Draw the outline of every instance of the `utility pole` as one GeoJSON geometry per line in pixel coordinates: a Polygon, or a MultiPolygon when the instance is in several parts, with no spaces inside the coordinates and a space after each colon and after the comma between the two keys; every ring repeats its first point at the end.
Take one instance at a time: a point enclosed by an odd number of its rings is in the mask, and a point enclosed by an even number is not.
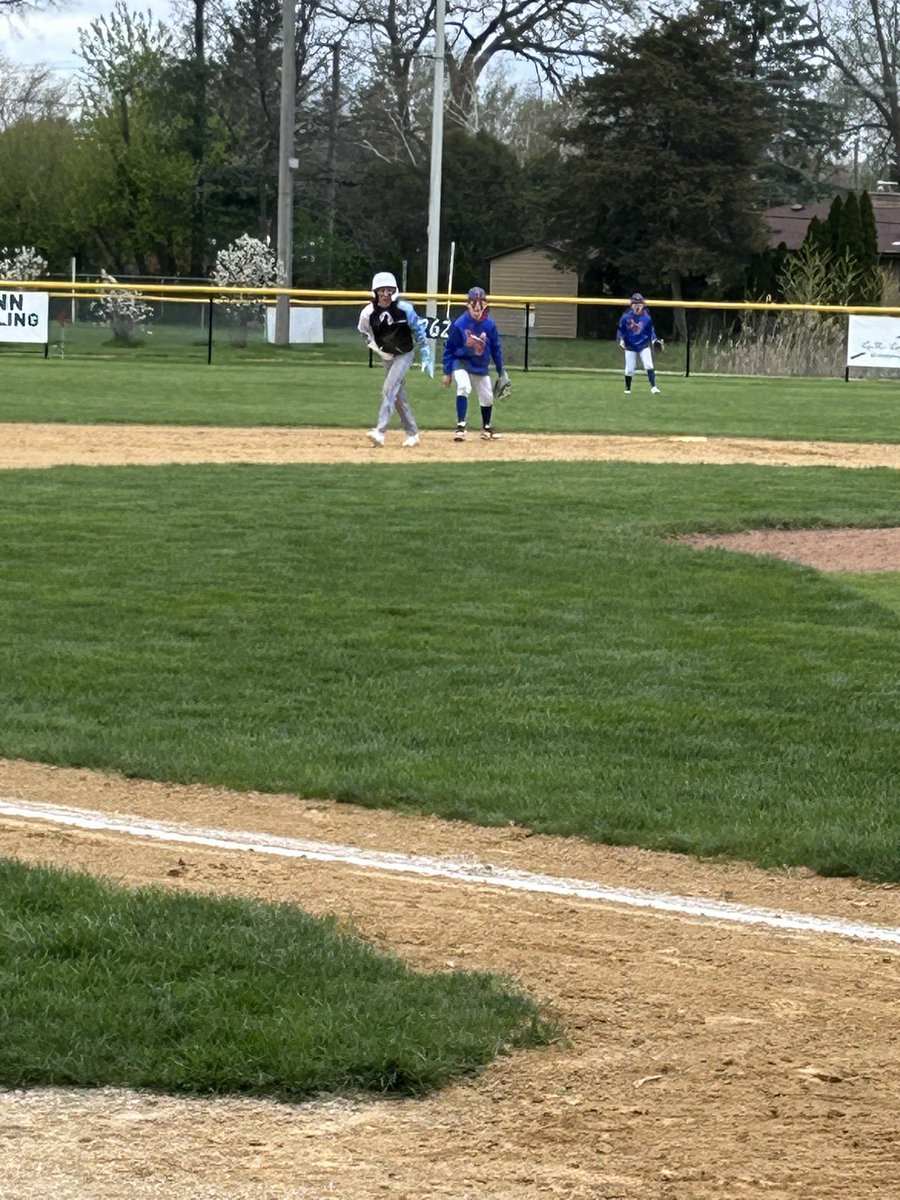
{"type": "MultiPolygon", "coordinates": [[[[294,0],[282,0],[282,26],[283,46],[281,72],[279,151],[277,214],[277,256],[281,267],[278,285],[290,289],[293,283],[292,267],[293,255],[293,172],[299,164],[294,156],[295,105],[296,77],[294,0]]],[[[290,339],[290,298],[286,295],[278,297],[276,302],[275,345],[288,346],[290,339]]]]}
{"type": "Polygon", "coordinates": [[[436,0],[435,19],[434,70],[429,204],[426,289],[430,296],[426,303],[426,313],[430,323],[437,316],[437,302],[440,242],[443,125],[444,107],[445,0],[436,0]]]}

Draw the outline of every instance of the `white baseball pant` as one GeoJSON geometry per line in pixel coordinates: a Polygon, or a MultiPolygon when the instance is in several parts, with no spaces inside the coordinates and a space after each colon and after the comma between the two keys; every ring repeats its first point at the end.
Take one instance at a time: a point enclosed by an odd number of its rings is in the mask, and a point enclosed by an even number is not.
{"type": "Polygon", "coordinates": [[[396,410],[404,430],[409,435],[414,435],[419,431],[408,400],[404,379],[413,361],[414,351],[397,356],[389,360],[384,360],[385,377],[382,393],[382,399],[377,422],[375,427],[382,435],[387,431],[393,411],[396,410]]]}
{"type": "Polygon", "coordinates": [[[453,378],[456,388],[456,395],[469,397],[474,389],[479,404],[484,407],[491,407],[493,403],[493,386],[489,375],[470,375],[468,371],[463,368],[458,368],[453,371],[453,378]]]}
{"type": "Polygon", "coordinates": [[[640,359],[641,364],[646,371],[652,370],[654,366],[651,347],[648,346],[639,351],[630,350],[626,348],[624,352],[625,356],[625,362],[624,373],[628,376],[633,376],[635,371],[638,358],[640,359]]]}

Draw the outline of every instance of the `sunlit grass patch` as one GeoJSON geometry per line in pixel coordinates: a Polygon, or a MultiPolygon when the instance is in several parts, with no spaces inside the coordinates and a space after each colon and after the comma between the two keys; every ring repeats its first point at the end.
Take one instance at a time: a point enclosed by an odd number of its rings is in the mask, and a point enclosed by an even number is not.
{"type": "Polygon", "coordinates": [[[125,1086],[177,1093],[247,1094],[295,1101],[323,1093],[367,1092],[417,1095],[480,1069],[505,1050],[543,1045],[557,1035],[534,1002],[511,984],[480,972],[415,972],[397,958],[378,952],[333,918],[316,918],[294,907],[149,889],[125,890],[83,875],[0,860],[0,1083],[11,1088],[30,1085],[125,1086]]]}

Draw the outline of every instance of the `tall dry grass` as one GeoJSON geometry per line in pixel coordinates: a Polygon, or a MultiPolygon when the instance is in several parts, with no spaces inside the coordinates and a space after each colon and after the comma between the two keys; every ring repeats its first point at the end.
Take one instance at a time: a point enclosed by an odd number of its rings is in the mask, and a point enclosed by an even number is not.
{"type": "MultiPolygon", "coordinates": [[[[763,312],[747,308],[722,329],[721,323],[709,323],[699,337],[701,369],[714,373],[771,376],[842,377],[846,366],[847,316],[836,314],[786,312],[780,313],[763,312]]],[[[856,304],[862,287],[881,304],[897,303],[898,281],[890,273],[880,270],[878,285],[847,256],[825,256],[804,245],[788,261],[780,281],[786,303],[844,305],[856,304]]]]}

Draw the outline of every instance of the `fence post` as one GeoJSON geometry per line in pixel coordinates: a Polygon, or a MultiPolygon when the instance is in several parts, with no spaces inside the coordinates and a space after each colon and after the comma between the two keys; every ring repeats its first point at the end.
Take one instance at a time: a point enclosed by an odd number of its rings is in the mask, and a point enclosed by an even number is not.
{"type": "Polygon", "coordinates": [[[208,365],[210,365],[212,361],[213,337],[213,322],[214,298],[211,294],[208,301],[208,365]]]}
{"type": "Polygon", "coordinates": [[[531,305],[526,300],[525,311],[525,334],[524,357],[524,371],[527,372],[529,368],[529,346],[530,316],[531,305]]]}
{"type": "Polygon", "coordinates": [[[690,378],[691,353],[690,320],[686,319],[685,325],[686,331],[685,356],[685,377],[690,378]]]}

